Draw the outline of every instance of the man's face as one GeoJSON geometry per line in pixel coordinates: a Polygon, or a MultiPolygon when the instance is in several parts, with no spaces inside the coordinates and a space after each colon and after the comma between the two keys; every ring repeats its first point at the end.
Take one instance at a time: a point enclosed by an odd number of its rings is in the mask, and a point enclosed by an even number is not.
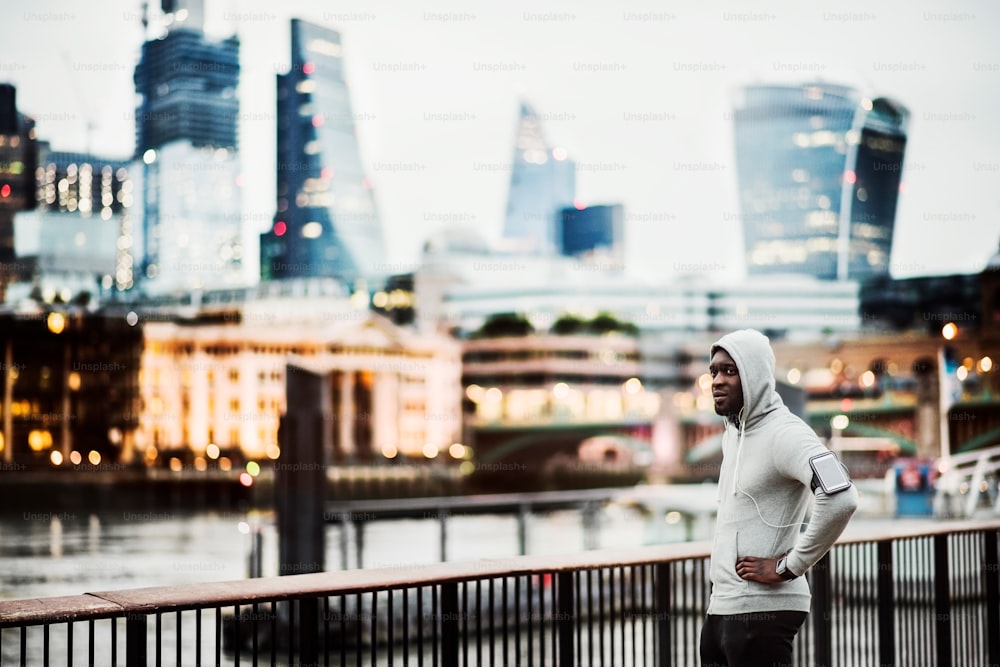
{"type": "Polygon", "coordinates": [[[727,417],[738,415],[744,404],[744,400],[741,381],[738,369],[729,353],[720,348],[713,355],[710,361],[709,372],[712,378],[712,393],[716,414],[727,417]]]}

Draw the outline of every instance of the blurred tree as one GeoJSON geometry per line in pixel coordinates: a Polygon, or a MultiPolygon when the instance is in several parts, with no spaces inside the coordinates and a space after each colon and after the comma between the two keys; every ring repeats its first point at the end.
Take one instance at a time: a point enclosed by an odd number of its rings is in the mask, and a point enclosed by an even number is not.
{"type": "Polygon", "coordinates": [[[638,327],[631,323],[621,321],[609,313],[600,313],[587,323],[587,327],[590,332],[596,335],[604,335],[612,333],[618,333],[629,336],[638,336],[638,327]]]}
{"type": "Polygon", "coordinates": [[[509,336],[527,336],[534,332],[534,328],[526,317],[515,313],[498,313],[488,317],[481,327],[471,336],[475,338],[495,338],[509,336]]]}
{"type": "Polygon", "coordinates": [[[568,314],[564,314],[557,319],[553,324],[550,330],[554,335],[571,335],[580,333],[584,331],[586,324],[584,320],[574,315],[568,314]]]}

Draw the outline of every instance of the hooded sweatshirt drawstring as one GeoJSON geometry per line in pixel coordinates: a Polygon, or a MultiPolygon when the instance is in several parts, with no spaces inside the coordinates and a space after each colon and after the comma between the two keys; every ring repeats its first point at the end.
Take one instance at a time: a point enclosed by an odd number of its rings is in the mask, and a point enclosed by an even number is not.
{"type": "MultiPolygon", "coordinates": [[[[741,409],[738,415],[739,422],[736,455],[733,471],[732,494],[736,496],[738,487],[737,480],[741,455],[745,432],[746,416],[745,418],[746,409],[745,404],[741,409]]],[[[728,433],[728,425],[723,436],[725,442],[725,437],[728,433]]]]}

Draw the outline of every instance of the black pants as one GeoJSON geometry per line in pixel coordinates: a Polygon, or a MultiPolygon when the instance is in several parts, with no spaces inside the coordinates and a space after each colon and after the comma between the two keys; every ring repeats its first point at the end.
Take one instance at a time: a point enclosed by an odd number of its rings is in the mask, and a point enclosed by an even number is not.
{"type": "Polygon", "coordinates": [[[701,632],[700,649],[702,667],[791,667],[793,639],[807,617],[807,613],[798,611],[776,611],[729,615],[708,615],[701,632]]]}

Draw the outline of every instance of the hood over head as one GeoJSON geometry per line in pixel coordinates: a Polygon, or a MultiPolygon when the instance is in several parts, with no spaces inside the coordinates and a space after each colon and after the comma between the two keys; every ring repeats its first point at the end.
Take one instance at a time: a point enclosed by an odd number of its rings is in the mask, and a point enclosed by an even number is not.
{"type": "Polygon", "coordinates": [[[743,391],[744,407],[740,418],[750,430],[763,416],[785,405],[775,389],[775,357],[768,338],[758,331],[751,329],[745,329],[732,332],[722,337],[712,345],[710,354],[714,355],[717,349],[721,348],[731,356],[737,366],[743,391]]]}

